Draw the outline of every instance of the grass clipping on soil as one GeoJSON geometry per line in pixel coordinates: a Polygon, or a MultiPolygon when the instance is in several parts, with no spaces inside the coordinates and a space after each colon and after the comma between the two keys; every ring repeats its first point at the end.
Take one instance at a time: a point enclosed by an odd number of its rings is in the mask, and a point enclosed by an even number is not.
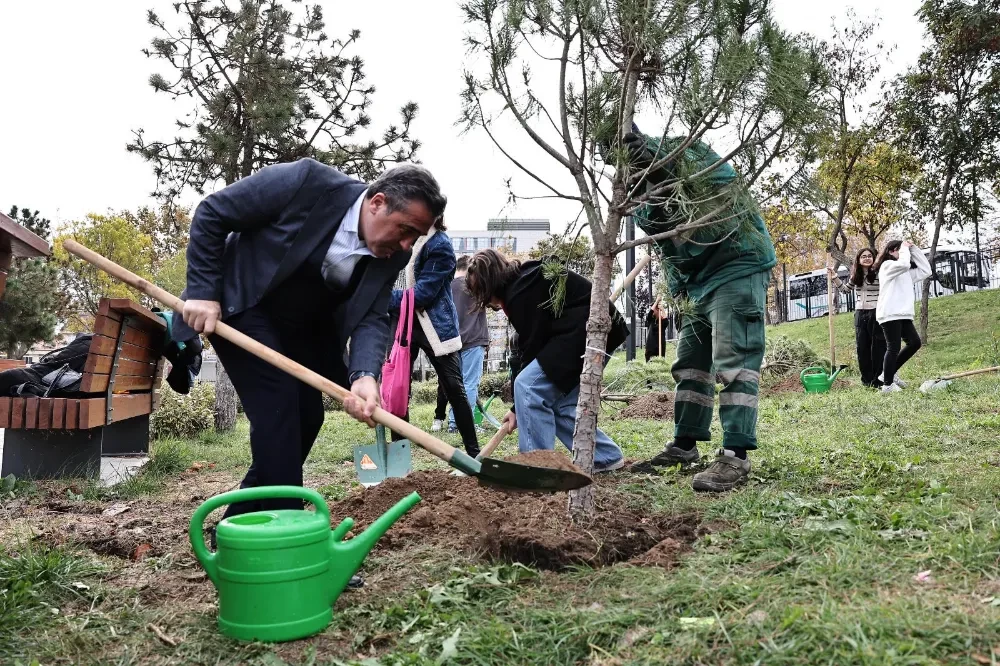
{"type": "Polygon", "coordinates": [[[493,561],[517,562],[542,569],[559,570],[578,565],[601,566],[622,562],[669,568],[702,532],[700,517],[694,514],[674,515],[647,514],[631,508],[607,486],[597,485],[597,514],[590,524],[572,524],[567,515],[567,493],[541,493],[511,492],[481,484],[473,477],[458,477],[442,471],[417,471],[404,478],[392,478],[350,496],[331,507],[331,513],[340,518],[351,516],[363,527],[370,524],[401,498],[416,490],[423,500],[395,524],[379,542],[379,549],[399,550],[413,543],[436,543],[493,561]]]}

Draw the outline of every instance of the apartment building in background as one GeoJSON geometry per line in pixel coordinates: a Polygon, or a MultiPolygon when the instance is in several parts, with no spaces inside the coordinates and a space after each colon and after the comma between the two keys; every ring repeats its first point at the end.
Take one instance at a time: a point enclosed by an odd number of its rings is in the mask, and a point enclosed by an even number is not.
{"type": "Polygon", "coordinates": [[[470,255],[480,250],[489,248],[502,249],[514,253],[528,253],[540,241],[546,237],[550,230],[550,221],[545,219],[494,218],[488,220],[486,230],[448,230],[448,235],[452,240],[456,255],[470,255]]]}

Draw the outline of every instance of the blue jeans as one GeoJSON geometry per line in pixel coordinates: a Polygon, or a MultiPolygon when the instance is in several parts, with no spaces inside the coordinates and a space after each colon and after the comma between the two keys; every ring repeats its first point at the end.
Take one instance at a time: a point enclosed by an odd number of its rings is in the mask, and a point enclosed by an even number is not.
{"type": "MultiPolygon", "coordinates": [[[[482,375],[485,347],[477,346],[462,351],[460,355],[461,359],[463,381],[470,407],[474,412],[478,398],[479,385],[482,375]]],[[[448,415],[448,424],[450,429],[455,429],[456,425],[453,408],[449,408],[448,415]]]]}
{"type": "MultiPolygon", "coordinates": [[[[514,391],[515,409],[517,420],[520,452],[525,453],[536,450],[553,450],[556,437],[571,451],[579,391],[579,384],[570,393],[563,393],[545,374],[536,359],[520,371],[515,381],[514,391]]],[[[621,449],[601,430],[597,429],[593,464],[600,466],[616,462],[624,457],[621,449]]]]}

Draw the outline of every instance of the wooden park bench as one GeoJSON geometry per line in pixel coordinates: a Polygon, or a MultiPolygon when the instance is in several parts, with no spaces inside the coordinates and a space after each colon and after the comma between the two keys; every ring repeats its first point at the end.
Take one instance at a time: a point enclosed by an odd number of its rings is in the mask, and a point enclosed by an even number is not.
{"type": "Polygon", "coordinates": [[[0,397],[0,428],[6,429],[0,464],[0,476],[12,474],[20,478],[52,478],[62,476],[96,477],[100,472],[101,456],[142,456],[149,452],[149,416],[158,405],[158,391],[163,369],[162,349],[166,332],[163,320],[147,309],[127,299],[105,299],[101,299],[83,374],[79,398],[0,397]]]}

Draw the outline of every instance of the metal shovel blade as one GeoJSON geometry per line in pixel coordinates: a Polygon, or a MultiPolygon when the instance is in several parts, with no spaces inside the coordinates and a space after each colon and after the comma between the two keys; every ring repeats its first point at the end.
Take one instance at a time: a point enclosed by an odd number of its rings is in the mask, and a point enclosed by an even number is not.
{"type": "Polygon", "coordinates": [[[489,423],[492,426],[498,429],[502,426],[502,423],[489,413],[484,411],[483,415],[483,419],[489,423]]]}
{"type": "Polygon", "coordinates": [[[550,491],[568,491],[584,487],[592,483],[592,479],[583,473],[571,471],[531,466],[489,458],[481,460],[482,467],[477,475],[482,482],[527,490],[550,491]]]}
{"type": "Polygon", "coordinates": [[[926,380],[920,387],[920,392],[927,393],[931,391],[941,390],[946,388],[953,382],[949,380],[939,379],[935,380],[926,380]]]}
{"type": "Polygon", "coordinates": [[[378,425],[376,429],[376,443],[372,445],[362,445],[354,447],[354,463],[359,482],[366,487],[376,485],[388,478],[401,478],[407,476],[412,470],[412,460],[410,443],[407,439],[387,443],[384,426],[378,425]]]}

